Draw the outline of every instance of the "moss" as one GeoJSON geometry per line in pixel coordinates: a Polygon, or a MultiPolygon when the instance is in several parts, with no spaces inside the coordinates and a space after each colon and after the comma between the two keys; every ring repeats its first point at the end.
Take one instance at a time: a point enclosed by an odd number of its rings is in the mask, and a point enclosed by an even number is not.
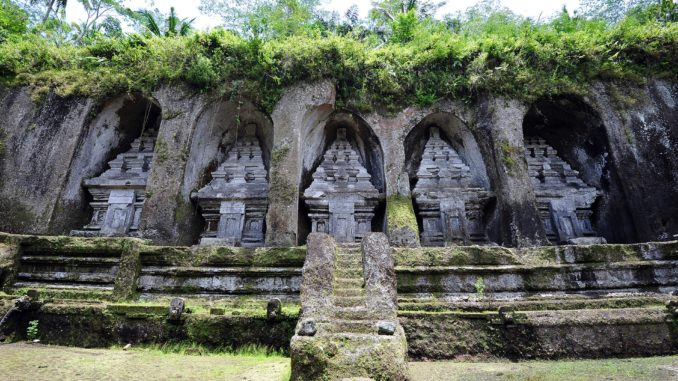
{"type": "Polygon", "coordinates": [[[31,231],[36,220],[36,216],[31,211],[28,207],[23,204],[20,200],[0,197],[0,231],[13,232],[21,231],[19,232],[31,231]]]}
{"type": "Polygon", "coordinates": [[[411,198],[409,197],[398,195],[394,195],[387,198],[386,213],[389,232],[404,228],[406,228],[418,235],[418,225],[411,198]]]}
{"type": "Polygon", "coordinates": [[[522,152],[522,148],[513,146],[508,142],[502,142],[499,146],[501,153],[502,162],[508,173],[511,174],[515,168],[518,159],[520,160],[522,152]]]}
{"type": "Polygon", "coordinates": [[[110,304],[105,307],[107,312],[119,315],[141,314],[150,315],[159,315],[164,316],[169,313],[169,305],[155,305],[133,304],[110,304]]]}
{"type": "Polygon", "coordinates": [[[168,145],[162,137],[158,136],[157,140],[156,138],[154,157],[154,164],[161,165],[169,159],[169,150],[168,145]]]}
{"type": "Polygon", "coordinates": [[[290,181],[289,176],[283,168],[281,168],[290,151],[290,148],[288,144],[284,144],[273,149],[271,153],[270,189],[269,194],[270,202],[274,204],[289,205],[293,204],[296,200],[298,189],[296,185],[290,181]]]}
{"type": "Polygon", "coordinates": [[[114,298],[119,299],[130,299],[134,297],[136,292],[137,282],[141,268],[140,255],[140,242],[136,241],[128,240],[122,242],[121,247],[122,246],[119,269],[116,276],[113,294],[114,298]]]}
{"type": "Polygon", "coordinates": [[[282,267],[302,267],[306,256],[306,247],[292,247],[288,248],[256,248],[252,261],[253,266],[265,267],[269,266],[282,267]]]}
{"type": "Polygon", "coordinates": [[[522,262],[513,249],[501,247],[473,246],[448,246],[450,247],[394,248],[394,258],[396,266],[401,267],[432,266],[430,267],[441,266],[487,265],[502,265],[519,264],[522,262]]]}

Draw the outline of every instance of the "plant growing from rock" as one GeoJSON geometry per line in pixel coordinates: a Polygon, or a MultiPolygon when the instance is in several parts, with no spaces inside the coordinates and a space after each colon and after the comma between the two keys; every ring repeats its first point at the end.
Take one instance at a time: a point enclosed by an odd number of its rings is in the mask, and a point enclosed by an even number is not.
{"type": "Polygon", "coordinates": [[[478,299],[484,299],[485,285],[483,277],[478,277],[474,285],[478,299]]]}
{"type": "Polygon", "coordinates": [[[31,341],[36,339],[38,335],[39,320],[33,320],[29,322],[26,333],[27,339],[31,341]]]}

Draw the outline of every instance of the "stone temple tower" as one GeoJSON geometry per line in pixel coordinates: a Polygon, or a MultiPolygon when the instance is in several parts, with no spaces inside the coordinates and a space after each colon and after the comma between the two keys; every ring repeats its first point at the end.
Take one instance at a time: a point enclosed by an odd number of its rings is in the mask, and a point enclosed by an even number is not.
{"type": "Polygon", "coordinates": [[[596,188],[589,186],[578,177],[579,173],[557,155],[557,151],[540,138],[529,137],[525,139],[526,157],[529,172],[537,199],[539,209],[547,237],[552,243],[605,243],[604,238],[597,237],[591,222],[592,211],[591,207],[600,194],[596,188]]]}
{"type": "Polygon", "coordinates": [[[340,242],[359,242],[366,234],[370,232],[375,208],[383,197],[371,182],[371,176],[360,162],[360,157],[347,140],[346,128],[338,128],[336,139],[325,153],[322,162],[313,174],[313,182],[305,191],[303,197],[309,211],[309,217],[312,222],[312,232],[328,233],[340,242]]]}
{"type": "Polygon", "coordinates": [[[264,245],[264,222],[268,204],[268,190],[267,171],[264,164],[260,144],[256,134],[256,124],[247,124],[244,136],[238,139],[235,145],[229,152],[225,161],[212,174],[212,181],[204,187],[191,195],[192,199],[196,200],[200,206],[206,223],[200,244],[215,245],[230,245],[252,247],[264,245]]]}
{"type": "Polygon", "coordinates": [[[81,236],[133,236],[137,234],[145,197],[146,186],[153,160],[155,140],[154,133],[148,132],[147,134],[134,140],[129,151],[118,155],[115,159],[109,162],[109,169],[97,177],[84,181],[84,186],[93,197],[93,201],[89,204],[94,210],[90,223],[81,230],[73,230],[70,235],[81,236]]]}
{"type": "Polygon", "coordinates": [[[470,168],[450,145],[440,137],[440,133],[438,127],[430,127],[430,137],[425,147],[417,174],[417,182],[413,192],[415,201],[423,227],[421,237],[422,244],[426,246],[441,246],[449,244],[458,244],[481,243],[487,242],[483,217],[483,208],[492,197],[492,193],[474,184],[470,168]]]}

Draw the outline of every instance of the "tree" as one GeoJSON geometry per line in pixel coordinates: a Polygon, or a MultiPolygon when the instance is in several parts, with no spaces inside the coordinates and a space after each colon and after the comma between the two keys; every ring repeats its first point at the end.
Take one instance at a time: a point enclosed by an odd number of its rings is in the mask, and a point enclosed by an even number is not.
{"type": "Polygon", "coordinates": [[[119,20],[111,16],[115,13],[124,14],[126,10],[115,0],[78,0],[83,6],[87,15],[85,20],[80,24],[73,24],[77,33],[74,39],[76,43],[80,42],[87,36],[91,36],[95,34],[105,27],[105,30],[111,34],[118,34],[122,32],[119,20]]]}
{"type": "Polygon", "coordinates": [[[328,14],[319,10],[320,0],[257,0],[249,1],[227,0],[201,0],[200,10],[204,13],[222,17],[225,27],[234,30],[242,35],[259,39],[269,39],[301,34],[312,29],[317,28],[325,23],[328,14]]]}
{"type": "Polygon", "coordinates": [[[416,30],[424,20],[431,20],[439,8],[445,5],[445,1],[436,2],[429,0],[382,0],[372,2],[373,7],[369,13],[369,17],[373,22],[372,29],[383,38],[391,42],[400,43],[406,43],[413,39],[416,30]]]}
{"type": "Polygon", "coordinates": [[[18,6],[9,0],[0,0],[0,43],[10,35],[15,34],[21,34],[27,32],[28,17],[27,13],[18,6]]]}
{"type": "Polygon", "coordinates": [[[587,18],[594,19],[601,19],[606,21],[609,23],[616,23],[623,19],[632,9],[640,7],[644,8],[659,2],[656,0],[582,0],[577,13],[587,18]]]}
{"type": "Polygon", "coordinates": [[[369,11],[370,19],[387,24],[396,20],[399,15],[404,15],[412,11],[418,20],[422,20],[434,16],[439,9],[446,4],[446,0],[437,2],[429,0],[382,0],[372,2],[373,8],[369,11]]]}
{"type": "Polygon", "coordinates": [[[37,3],[42,3],[46,8],[44,14],[42,18],[42,23],[45,23],[50,17],[53,13],[58,14],[60,10],[64,11],[67,5],[67,0],[30,0],[30,5],[34,5],[37,3]]]}
{"type": "Polygon", "coordinates": [[[171,6],[170,12],[166,20],[162,20],[157,9],[155,13],[145,10],[138,12],[140,21],[147,31],[154,35],[159,36],[171,37],[176,36],[185,36],[189,34],[192,29],[192,24],[195,19],[180,19],[176,14],[175,8],[171,6]]]}

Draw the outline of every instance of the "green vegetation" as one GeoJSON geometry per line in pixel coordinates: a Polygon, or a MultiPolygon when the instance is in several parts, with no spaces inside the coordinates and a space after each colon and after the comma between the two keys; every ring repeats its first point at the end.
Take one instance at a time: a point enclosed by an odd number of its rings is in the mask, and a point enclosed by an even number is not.
{"type": "Polygon", "coordinates": [[[389,196],[387,200],[387,214],[388,228],[390,232],[395,232],[400,229],[405,228],[409,229],[417,235],[419,231],[418,226],[411,198],[405,196],[395,195],[393,196],[389,196]]]}
{"type": "Polygon", "coordinates": [[[128,352],[118,348],[110,349],[87,349],[37,345],[12,344],[0,346],[0,366],[3,371],[3,378],[12,379],[27,379],[42,381],[53,380],[56,373],[59,379],[101,379],[103,374],[112,379],[139,379],[141,374],[145,380],[240,380],[285,381],[289,379],[290,360],[275,353],[266,354],[258,350],[243,353],[231,352],[201,352],[203,348],[199,346],[180,346],[165,348],[138,348],[134,346],[128,352]],[[184,353],[193,355],[187,357],[184,353]]]}
{"type": "Polygon", "coordinates": [[[478,277],[475,282],[474,287],[477,295],[479,299],[482,299],[484,296],[486,285],[485,287],[484,278],[482,277],[478,277]]]}
{"type": "Polygon", "coordinates": [[[678,360],[677,356],[644,358],[562,361],[490,362],[433,362],[411,363],[410,368],[414,381],[422,380],[429,381],[445,380],[450,381],[460,380],[473,381],[523,380],[538,381],[565,381],[574,380],[585,381],[602,380],[621,381],[644,380],[664,380],[675,379],[676,375],[675,367],[678,360]]]}
{"type": "Polygon", "coordinates": [[[38,335],[39,325],[39,321],[37,320],[34,320],[30,321],[27,328],[26,335],[27,339],[32,341],[33,340],[37,339],[38,335]]]}
{"type": "MultiPolygon", "coordinates": [[[[380,107],[391,109],[404,105],[433,103],[440,98],[472,99],[483,92],[504,95],[526,100],[561,93],[585,93],[588,83],[595,80],[641,83],[646,77],[678,78],[678,25],[675,21],[676,7],[672,2],[640,2],[641,8],[622,8],[624,16],[614,21],[576,16],[565,10],[549,21],[536,21],[518,16],[488,0],[464,13],[438,20],[425,13],[430,2],[416,0],[395,15],[388,6],[404,3],[393,0],[378,2],[369,20],[360,20],[348,13],[343,21],[333,21],[318,11],[318,0],[256,1],[236,9],[227,7],[230,2],[219,2],[209,10],[237,23],[232,30],[219,29],[183,36],[177,23],[173,33],[159,33],[167,36],[159,37],[140,27],[139,33],[117,36],[100,31],[83,40],[67,37],[73,33],[45,33],[39,27],[27,28],[25,13],[17,12],[14,2],[3,0],[0,16],[0,34],[6,36],[0,46],[0,78],[5,84],[33,86],[36,99],[53,89],[62,96],[89,96],[101,98],[128,91],[151,92],[163,83],[188,83],[198,91],[213,91],[245,97],[270,111],[284,88],[298,82],[329,78],[336,82],[340,105],[362,109],[380,107]]],[[[119,11],[134,20],[139,14],[119,11]]]]}

